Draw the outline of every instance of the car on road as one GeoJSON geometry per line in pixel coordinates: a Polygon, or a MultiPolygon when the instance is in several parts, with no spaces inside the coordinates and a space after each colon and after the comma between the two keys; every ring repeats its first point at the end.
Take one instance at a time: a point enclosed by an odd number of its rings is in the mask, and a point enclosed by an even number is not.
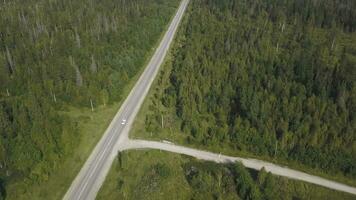
{"type": "Polygon", "coordinates": [[[175,144],[173,142],[166,140],[162,140],[163,143],[168,144],[175,144]]]}
{"type": "Polygon", "coordinates": [[[126,119],[123,119],[121,123],[123,125],[127,124],[126,123],[126,119]]]}

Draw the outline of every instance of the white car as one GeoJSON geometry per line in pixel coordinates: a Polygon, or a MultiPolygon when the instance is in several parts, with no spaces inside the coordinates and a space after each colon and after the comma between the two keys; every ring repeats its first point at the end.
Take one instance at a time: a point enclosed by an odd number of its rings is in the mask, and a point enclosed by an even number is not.
{"type": "Polygon", "coordinates": [[[121,123],[123,125],[127,124],[126,123],[126,119],[123,119],[121,123]]]}
{"type": "Polygon", "coordinates": [[[173,142],[166,140],[162,140],[163,143],[168,144],[175,144],[173,142]]]}

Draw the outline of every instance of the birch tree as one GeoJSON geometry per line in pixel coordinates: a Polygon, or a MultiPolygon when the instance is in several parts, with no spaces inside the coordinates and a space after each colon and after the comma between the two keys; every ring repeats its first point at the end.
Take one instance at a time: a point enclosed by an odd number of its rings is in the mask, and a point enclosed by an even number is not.
{"type": "Polygon", "coordinates": [[[74,61],[73,57],[71,55],[69,58],[70,65],[74,68],[76,77],[76,84],[79,88],[80,87],[83,85],[83,78],[80,71],[78,67],[74,61]]]}

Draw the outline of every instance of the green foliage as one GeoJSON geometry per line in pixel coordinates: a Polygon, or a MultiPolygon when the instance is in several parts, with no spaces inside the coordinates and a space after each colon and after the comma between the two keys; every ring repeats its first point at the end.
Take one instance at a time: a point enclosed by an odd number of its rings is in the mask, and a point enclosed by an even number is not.
{"type": "Polygon", "coordinates": [[[263,199],[270,200],[275,200],[279,199],[277,188],[275,187],[277,183],[276,182],[275,177],[274,179],[271,173],[267,173],[263,168],[258,174],[258,183],[263,193],[263,199]]]}
{"type": "Polygon", "coordinates": [[[158,164],[154,166],[153,165],[153,169],[155,173],[157,173],[160,177],[165,178],[169,177],[170,175],[170,170],[166,165],[162,164],[158,164]]]}
{"type": "Polygon", "coordinates": [[[6,193],[5,189],[4,182],[1,178],[0,181],[0,200],[6,199],[6,193]]]}
{"type": "Polygon", "coordinates": [[[21,1],[0,1],[0,178],[4,180],[5,185],[19,181],[30,184],[41,183],[48,180],[51,174],[67,156],[72,154],[77,142],[81,140],[78,135],[78,123],[70,116],[64,114],[68,107],[74,107],[79,108],[90,107],[92,101],[95,107],[120,101],[123,96],[123,89],[129,82],[142,68],[146,58],[164,30],[176,8],[178,4],[178,0],[135,0],[129,1],[121,0],[117,1],[109,0],[99,1],[95,0],[83,1],[57,0],[21,1]]]}
{"type": "Polygon", "coordinates": [[[117,158],[118,160],[118,164],[119,168],[122,168],[123,166],[123,162],[122,164],[123,160],[122,155],[123,157],[122,152],[118,152],[117,158]]]}
{"type": "MultiPolygon", "coordinates": [[[[198,0],[192,2],[192,9],[186,19],[187,23],[182,29],[179,43],[173,53],[172,69],[167,83],[159,85],[155,95],[161,101],[150,105],[155,112],[169,111],[179,124],[180,132],[185,133],[186,142],[207,146],[228,146],[236,151],[249,152],[259,156],[291,161],[331,174],[341,174],[352,179],[356,178],[356,133],[356,100],[355,96],[356,86],[356,68],[355,1],[350,0],[342,1],[338,0],[296,1],[273,0],[267,1],[219,0],[198,0]]],[[[159,127],[159,121],[148,115],[147,127],[159,127]]],[[[151,130],[158,132],[162,130],[156,128],[151,130]]]]}
{"type": "Polygon", "coordinates": [[[109,173],[102,188],[98,194],[97,199],[150,199],[154,200],[175,199],[216,200],[259,199],[287,200],[304,199],[354,199],[353,195],[342,193],[313,185],[284,178],[275,176],[263,170],[259,172],[247,170],[240,163],[224,164],[220,164],[198,160],[193,158],[170,153],[153,150],[147,151],[134,151],[122,152],[130,157],[125,163],[128,167],[118,170],[116,170],[119,163],[115,162],[113,168],[109,173]],[[156,169],[164,167],[171,172],[164,178],[160,177],[156,169]]]}
{"type": "Polygon", "coordinates": [[[215,163],[206,162],[206,163],[197,162],[189,162],[183,165],[185,176],[186,179],[193,191],[192,198],[195,199],[237,199],[237,196],[235,192],[235,185],[234,180],[232,174],[230,170],[220,165],[216,165],[215,163]]]}
{"type": "Polygon", "coordinates": [[[234,167],[235,179],[236,185],[236,189],[240,197],[247,200],[256,200],[261,199],[261,195],[260,191],[258,187],[255,183],[251,176],[244,166],[240,163],[236,163],[234,167]]]}

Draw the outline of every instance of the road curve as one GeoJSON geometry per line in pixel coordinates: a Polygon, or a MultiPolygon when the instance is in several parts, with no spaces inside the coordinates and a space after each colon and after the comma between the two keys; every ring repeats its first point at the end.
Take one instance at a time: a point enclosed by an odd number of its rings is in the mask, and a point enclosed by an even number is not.
{"type": "Polygon", "coordinates": [[[127,98],[102,137],[78,174],[63,198],[65,200],[88,200],[95,199],[97,193],[101,186],[120,147],[127,140],[129,131],[132,123],[143,101],[146,96],[151,85],[158,72],[159,68],[165,57],[176,32],[179,24],[190,0],[182,0],[182,1],[163,38],[147,66],[127,98]]]}
{"type": "Polygon", "coordinates": [[[276,175],[282,176],[293,179],[307,182],[326,187],[332,189],[349,193],[356,195],[356,188],[347,185],[332,181],[319,177],[285,167],[283,167],[267,162],[259,160],[254,159],[250,159],[238,157],[233,157],[209,152],[166,143],[160,142],[141,140],[128,140],[125,144],[120,150],[139,149],[156,149],[163,150],[176,153],[188,155],[199,159],[213,161],[219,163],[224,163],[240,161],[244,166],[252,169],[259,170],[264,167],[266,171],[276,175]]]}

